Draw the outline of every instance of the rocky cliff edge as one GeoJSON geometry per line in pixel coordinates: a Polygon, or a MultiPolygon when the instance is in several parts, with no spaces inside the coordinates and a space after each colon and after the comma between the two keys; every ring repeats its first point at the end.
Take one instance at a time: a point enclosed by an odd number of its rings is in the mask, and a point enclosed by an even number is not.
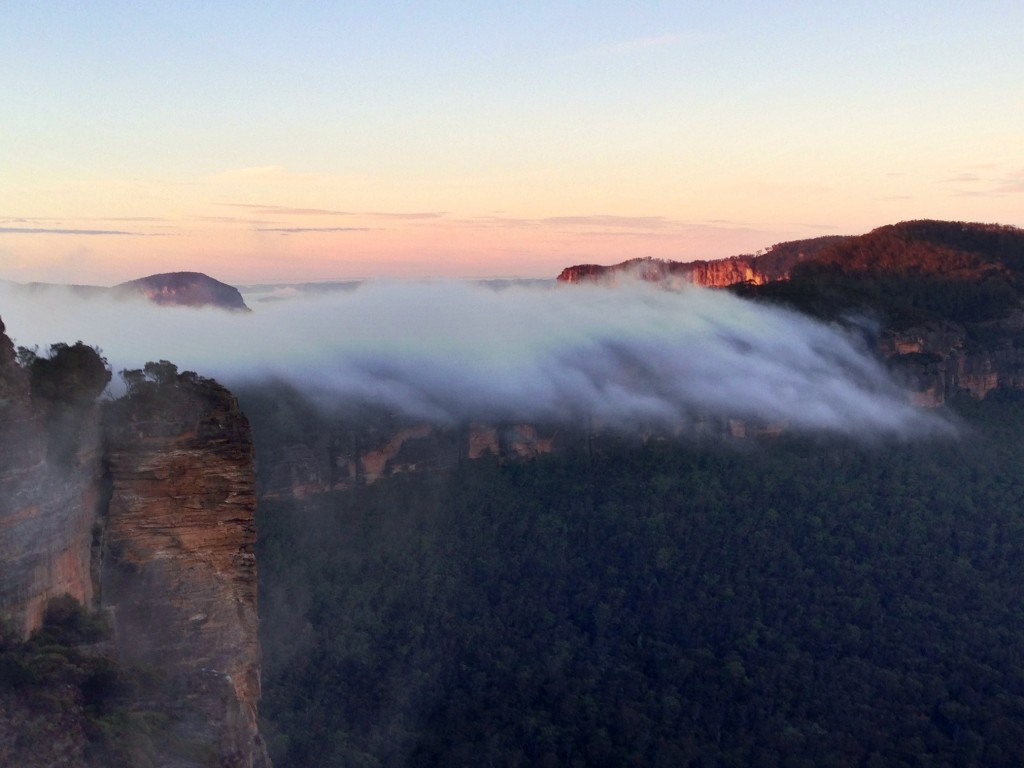
{"type": "MultiPolygon", "coordinates": [[[[95,401],[110,375],[97,351],[82,344],[53,346],[50,357],[19,360],[0,324],[0,615],[5,623],[0,669],[5,683],[0,701],[0,764],[96,766],[89,748],[90,714],[82,708],[82,692],[49,691],[45,678],[32,683],[14,639],[37,632],[49,607],[68,597],[111,625],[109,640],[85,649],[66,651],[77,658],[107,657],[120,670],[144,681],[121,706],[125,711],[156,715],[161,725],[147,734],[146,758],[125,764],[182,768],[263,768],[270,765],[256,725],[260,683],[256,590],[253,447],[248,423],[230,392],[212,381],[178,371],[169,363],[150,364],[129,379],[129,395],[100,409],[95,401]],[[47,728],[59,714],[62,739],[54,739],[47,728]],[[58,696],[50,710],[38,698],[58,696]]],[[[69,672],[67,689],[83,682],[69,672]]],[[[45,667],[51,655],[34,658],[45,667]]]]}

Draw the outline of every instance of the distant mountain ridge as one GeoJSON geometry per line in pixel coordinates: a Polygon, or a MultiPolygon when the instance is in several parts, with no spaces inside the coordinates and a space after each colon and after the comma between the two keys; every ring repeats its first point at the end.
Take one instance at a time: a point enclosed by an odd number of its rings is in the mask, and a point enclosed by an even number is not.
{"type": "Polygon", "coordinates": [[[787,277],[754,285],[732,285],[734,291],[748,297],[781,302],[818,317],[833,319],[851,311],[867,311],[893,327],[903,327],[927,321],[965,323],[994,322],[1024,308],[1024,230],[1015,227],[990,224],[920,220],[879,227],[866,234],[835,243],[812,258],[793,265],[787,277]]]}
{"type": "Polygon", "coordinates": [[[790,279],[798,266],[807,263],[830,265],[848,273],[868,272],[919,276],[929,274],[967,280],[1000,275],[1024,283],[1024,230],[1007,225],[929,220],[912,220],[884,226],[859,236],[830,236],[777,243],[762,253],[687,262],[649,258],[636,258],[612,265],[583,264],[565,267],[556,279],[561,282],[609,282],[623,276],[631,276],[653,282],[671,282],[676,279],[707,287],[728,287],[740,284],[760,285],[790,279]]]}
{"type": "Polygon", "coordinates": [[[733,256],[720,259],[683,262],[650,258],[635,258],[610,266],[585,264],[566,267],[557,277],[557,281],[570,283],[589,282],[611,282],[622,276],[632,276],[650,282],[670,282],[677,281],[710,287],[725,287],[739,283],[761,284],[787,278],[794,266],[804,261],[812,260],[828,249],[852,239],[846,236],[824,236],[818,238],[790,241],[773,245],[763,253],[733,256]]]}
{"type": "Polygon", "coordinates": [[[968,280],[999,274],[1016,278],[1024,277],[1024,229],[1006,225],[928,220],[914,220],[880,227],[862,236],[848,238],[821,253],[814,261],[825,264],[839,265],[847,272],[867,271],[903,274],[937,274],[968,280]]]}
{"type": "Polygon", "coordinates": [[[763,254],[689,263],[642,259],[609,266],[581,265],[564,269],[559,282],[615,282],[626,275],[674,287],[679,282],[726,289],[746,298],[782,305],[827,321],[857,326],[860,332],[869,332],[877,349],[908,383],[917,404],[935,406],[961,391],[980,398],[995,390],[1024,390],[1024,229],[1006,225],[926,220],[915,220],[884,226],[860,236],[820,238],[777,244],[763,254]]]}
{"type": "Polygon", "coordinates": [[[212,307],[236,311],[250,311],[238,289],[202,273],[188,271],[155,274],[118,284],[112,287],[34,282],[24,284],[7,283],[15,288],[32,292],[45,291],[59,286],[68,289],[80,297],[88,299],[104,297],[127,298],[141,296],[157,304],[167,306],[212,307]]]}
{"type": "Polygon", "coordinates": [[[195,307],[212,306],[227,309],[249,311],[241,295],[237,288],[198,272],[171,272],[152,275],[116,285],[111,290],[119,294],[134,293],[140,294],[157,304],[195,307]]]}

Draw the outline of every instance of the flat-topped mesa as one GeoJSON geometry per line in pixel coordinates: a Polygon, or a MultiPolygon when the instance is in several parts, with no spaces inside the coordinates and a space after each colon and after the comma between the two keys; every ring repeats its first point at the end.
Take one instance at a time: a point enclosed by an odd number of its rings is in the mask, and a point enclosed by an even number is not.
{"type": "Polygon", "coordinates": [[[140,294],[157,304],[199,307],[209,306],[232,310],[249,311],[238,289],[201,273],[195,272],[174,272],[151,275],[114,286],[111,290],[122,295],[140,294]]]}
{"type": "Polygon", "coordinates": [[[610,266],[588,264],[566,267],[558,276],[557,281],[571,283],[613,283],[623,277],[671,285],[676,283],[693,284],[708,287],[725,287],[741,283],[761,284],[787,278],[796,264],[816,257],[827,248],[848,239],[841,236],[827,236],[774,245],[762,254],[734,256],[715,260],[682,262],[649,258],[632,259],[610,266]]]}
{"type": "Polygon", "coordinates": [[[162,361],[126,378],[129,394],[107,407],[105,426],[111,495],[103,533],[102,601],[111,618],[120,662],[158,671],[161,707],[170,707],[170,737],[159,748],[174,765],[243,768],[268,765],[265,749],[257,730],[256,706],[260,693],[255,545],[255,479],[250,428],[233,395],[213,381],[189,373],[179,374],[173,365],[162,361]]]}

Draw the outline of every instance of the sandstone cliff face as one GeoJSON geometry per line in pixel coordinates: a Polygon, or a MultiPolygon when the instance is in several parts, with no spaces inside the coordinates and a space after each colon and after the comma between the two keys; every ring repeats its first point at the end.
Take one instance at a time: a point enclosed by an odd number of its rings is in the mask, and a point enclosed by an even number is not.
{"type": "MultiPolygon", "coordinates": [[[[956,222],[918,221],[883,227],[859,237],[826,237],[778,244],[758,255],[686,263],[639,258],[612,266],[582,265],[566,268],[557,278],[564,283],[593,282],[613,284],[622,279],[640,279],[671,287],[686,283],[712,287],[746,284],[745,295],[767,296],[770,300],[788,302],[813,315],[848,302],[851,313],[877,314],[889,323],[878,338],[878,353],[888,360],[909,389],[913,402],[923,407],[937,407],[959,392],[980,398],[997,389],[1024,389],[1024,295],[1020,291],[1024,234],[1018,228],[956,222]],[[820,269],[796,268],[806,262],[815,262],[820,269]]],[[[750,433],[749,424],[740,428],[736,422],[729,426],[728,434],[750,433]]],[[[823,312],[830,322],[842,317],[842,312],[823,312]]]]}
{"type": "Polygon", "coordinates": [[[745,282],[761,284],[772,278],[766,276],[756,265],[755,257],[734,257],[712,261],[679,262],[650,259],[638,259],[611,266],[579,265],[566,268],[558,276],[557,281],[571,283],[594,282],[614,285],[622,279],[639,279],[644,281],[671,285],[692,284],[710,287],[723,287],[745,282]]]}
{"type": "MultiPolygon", "coordinates": [[[[155,750],[145,765],[245,768],[270,765],[255,724],[260,687],[256,603],[253,448],[248,425],[232,395],[214,383],[187,375],[142,382],[139,395],[107,405],[102,420],[94,399],[109,377],[97,352],[83,345],[54,345],[60,352],[22,369],[0,323],[0,615],[23,638],[40,627],[48,602],[64,594],[109,617],[114,629],[113,641],[82,652],[117,659],[120,669],[140,669],[147,682],[126,709],[166,715],[170,726],[152,736],[155,750]]],[[[37,681],[27,688],[4,690],[0,696],[0,765],[87,765],[87,719],[78,677],[60,682],[37,681]],[[32,700],[44,695],[46,707],[32,700]]],[[[168,374],[162,363],[154,371],[168,374]]]]}
{"type": "Polygon", "coordinates": [[[849,239],[841,236],[828,236],[778,244],[757,255],[743,255],[713,260],[684,262],[646,258],[628,260],[619,264],[608,266],[589,264],[567,267],[558,276],[557,281],[570,283],[593,282],[614,284],[621,279],[639,279],[675,287],[686,283],[709,287],[726,287],[742,283],[758,285],[788,278],[794,266],[819,255],[826,249],[849,239]]]}
{"type": "MultiPolygon", "coordinates": [[[[392,424],[390,430],[379,425],[369,428],[345,417],[334,422],[326,416],[318,427],[307,429],[304,442],[292,442],[275,433],[271,425],[260,421],[258,407],[253,418],[258,432],[263,432],[262,447],[278,443],[273,451],[264,450],[260,463],[261,498],[307,498],[413,472],[434,472],[453,468],[461,461],[491,457],[502,463],[527,460],[572,447],[600,448],[605,440],[620,440],[626,437],[612,426],[595,419],[554,424],[501,423],[497,424],[473,423],[455,428],[428,424],[392,424]]],[[[654,431],[633,434],[627,438],[643,442],[687,435],[749,439],[770,439],[785,433],[790,426],[783,422],[748,420],[708,414],[697,416],[686,428],[676,432],[654,431]]]]}
{"type": "Polygon", "coordinates": [[[879,349],[882,355],[896,365],[911,391],[914,404],[926,407],[940,407],[949,397],[962,392],[980,399],[997,389],[1024,389],[1024,350],[1013,343],[1012,335],[1019,332],[1020,314],[1014,314],[992,326],[1010,334],[1004,344],[991,348],[978,348],[970,344],[968,330],[956,323],[931,322],[905,329],[884,331],[879,340],[879,349]]]}
{"type": "Polygon", "coordinates": [[[260,475],[264,478],[261,495],[271,498],[290,497],[299,498],[374,482],[380,479],[411,472],[443,470],[454,467],[460,460],[481,458],[490,454],[501,461],[530,458],[556,450],[562,435],[553,428],[524,424],[472,424],[461,427],[445,427],[423,423],[395,425],[390,430],[370,429],[352,423],[324,424],[322,432],[308,435],[307,441],[281,445],[272,453],[263,456],[260,475]]]}
{"type": "Polygon", "coordinates": [[[58,412],[31,398],[28,376],[16,362],[13,347],[0,322],[0,614],[4,615],[24,637],[39,627],[46,604],[53,598],[68,593],[84,604],[93,605],[95,595],[92,562],[93,525],[103,494],[98,418],[95,404],[84,404],[58,412]]]}
{"type": "Polygon", "coordinates": [[[269,765],[257,727],[256,706],[260,692],[256,591],[253,454],[249,426],[231,393],[212,382],[179,376],[175,381],[162,383],[155,398],[152,392],[130,397],[112,407],[106,420],[111,497],[103,528],[102,603],[112,619],[118,656],[123,663],[156,672],[158,690],[145,693],[171,704],[172,730],[163,748],[167,765],[237,768],[269,765]]]}

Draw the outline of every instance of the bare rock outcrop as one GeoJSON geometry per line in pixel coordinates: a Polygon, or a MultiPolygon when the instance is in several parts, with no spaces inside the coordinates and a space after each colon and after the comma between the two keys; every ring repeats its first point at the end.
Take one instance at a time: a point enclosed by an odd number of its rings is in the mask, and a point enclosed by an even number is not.
{"type": "Polygon", "coordinates": [[[111,406],[105,420],[111,496],[103,528],[102,604],[113,622],[118,658],[123,664],[154,671],[155,688],[144,695],[159,697],[173,722],[162,747],[167,765],[248,768],[269,765],[257,727],[256,705],[260,694],[259,651],[257,631],[253,453],[249,425],[232,395],[217,384],[163,365],[158,382],[140,382],[127,397],[111,406]]]}
{"type": "Polygon", "coordinates": [[[37,654],[30,663],[11,655],[6,670],[14,676],[0,698],[0,764],[84,766],[89,763],[87,741],[92,739],[81,672],[66,659],[80,651],[67,649],[47,660],[18,641],[38,630],[58,599],[107,615],[114,629],[111,639],[81,650],[81,659],[96,659],[144,681],[123,711],[149,712],[166,719],[167,727],[155,729],[145,766],[259,768],[269,765],[257,727],[256,707],[260,692],[256,599],[253,447],[248,425],[233,396],[217,384],[189,374],[179,375],[170,363],[151,364],[134,384],[133,395],[99,409],[96,399],[111,375],[98,351],[81,343],[53,345],[45,358],[26,351],[20,361],[0,323],[0,616],[16,638],[1,632],[7,653],[37,654]],[[38,676],[54,665],[54,679],[38,676]]]}
{"type": "Polygon", "coordinates": [[[54,402],[33,394],[29,374],[17,363],[12,344],[0,322],[0,612],[23,637],[39,627],[46,605],[51,599],[68,593],[84,605],[93,605],[95,593],[92,554],[94,520],[104,495],[97,408],[91,398],[54,402]]]}
{"type": "MultiPolygon", "coordinates": [[[[356,419],[339,418],[321,424],[317,430],[311,430],[301,443],[279,434],[269,439],[275,450],[266,452],[261,458],[262,496],[268,498],[301,498],[372,483],[380,479],[408,473],[438,471],[453,468],[463,459],[473,460],[489,455],[501,461],[512,461],[534,457],[557,450],[564,441],[573,439],[569,430],[546,425],[495,423],[446,426],[411,421],[369,425],[356,419]]],[[[259,422],[267,436],[272,434],[272,424],[259,422]]],[[[257,409],[254,420],[261,418],[257,409]]]]}
{"type": "Polygon", "coordinates": [[[788,278],[794,266],[817,256],[827,248],[847,240],[841,236],[828,236],[776,244],[762,253],[729,257],[720,259],[685,262],[647,258],[632,259],[610,266],[586,264],[567,267],[556,277],[559,282],[574,283],[588,282],[613,284],[622,279],[637,279],[671,286],[691,284],[707,287],[725,287],[744,283],[757,285],[788,278]]]}
{"type": "Polygon", "coordinates": [[[648,258],[636,259],[609,266],[586,264],[567,267],[557,277],[558,282],[575,283],[591,282],[596,283],[615,284],[622,279],[637,279],[649,282],[673,285],[691,284],[713,287],[722,287],[740,283],[762,284],[769,279],[755,266],[755,257],[732,257],[725,259],[710,261],[679,262],[648,258]]]}

